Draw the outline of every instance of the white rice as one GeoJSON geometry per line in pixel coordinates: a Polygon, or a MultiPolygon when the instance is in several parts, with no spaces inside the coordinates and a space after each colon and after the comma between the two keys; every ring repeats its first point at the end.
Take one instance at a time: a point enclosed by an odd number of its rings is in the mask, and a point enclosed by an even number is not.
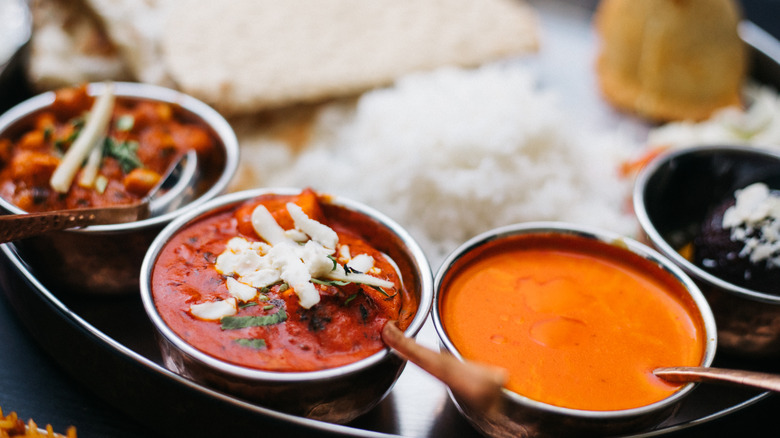
{"type": "Polygon", "coordinates": [[[447,253],[472,236],[498,226],[527,221],[563,221],[586,224],[632,236],[636,230],[635,220],[627,208],[631,182],[617,175],[620,163],[637,152],[635,141],[617,130],[595,132],[567,115],[564,99],[552,90],[541,89],[529,69],[516,65],[489,65],[475,70],[447,69],[405,77],[391,87],[366,93],[354,105],[329,105],[318,115],[311,144],[297,156],[285,145],[268,141],[244,145],[242,159],[253,167],[254,185],[268,187],[305,187],[355,199],[377,208],[404,226],[421,243],[435,270],[447,253]]]}

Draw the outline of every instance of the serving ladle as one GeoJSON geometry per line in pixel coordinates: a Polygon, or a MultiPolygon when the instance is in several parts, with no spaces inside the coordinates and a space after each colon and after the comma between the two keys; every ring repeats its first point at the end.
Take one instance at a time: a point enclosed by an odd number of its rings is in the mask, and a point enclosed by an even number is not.
{"type": "Polygon", "coordinates": [[[676,383],[703,382],[719,383],[753,387],[759,389],[776,392],[780,392],[780,375],[753,371],[731,369],[712,367],[663,367],[658,368],[653,371],[655,375],[669,382],[676,383]]]}
{"type": "Polygon", "coordinates": [[[468,361],[463,362],[447,353],[436,352],[419,344],[413,339],[405,336],[392,320],[383,326],[382,335],[382,340],[404,358],[418,366],[449,387],[451,391],[472,408],[479,411],[489,413],[499,408],[502,396],[502,389],[508,377],[506,370],[500,368],[488,366],[468,361]]]}
{"type": "MultiPolygon", "coordinates": [[[[391,321],[383,326],[382,337],[385,343],[405,358],[444,383],[464,403],[468,403],[472,408],[488,413],[500,405],[502,388],[507,378],[506,370],[467,361],[461,361],[447,353],[435,352],[417,343],[414,339],[406,337],[400,329],[391,321]]],[[[747,386],[769,391],[780,392],[780,375],[759,372],[709,367],[666,367],[654,369],[654,374],[670,383],[708,382],[747,386]]]]}
{"type": "Polygon", "coordinates": [[[164,214],[177,208],[188,201],[194,196],[198,172],[197,153],[191,149],[170,165],[159,181],[140,202],[126,205],[60,210],[35,213],[13,214],[0,216],[0,243],[8,242],[35,236],[48,232],[93,225],[114,224],[137,221],[164,214]]]}

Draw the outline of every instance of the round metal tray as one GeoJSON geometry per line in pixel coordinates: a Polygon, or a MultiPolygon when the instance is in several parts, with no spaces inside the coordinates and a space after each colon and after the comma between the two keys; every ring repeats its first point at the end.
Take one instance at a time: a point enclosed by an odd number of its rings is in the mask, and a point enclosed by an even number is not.
{"type": "MultiPolygon", "coordinates": [[[[274,436],[437,437],[442,436],[475,437],[480,436],[459,413],[448,397],[445,386],[412,364],[408,364],[388,397],[372,411],[347,425],[335,425],[279,413],[215,391],[182,378],[163,367],[154,332],[137,296],[95,297],[65,294],[57,291],[56,284],[42,284],[11,244],[0,245],[0,286],[20,320],[33,337],[66,372],[102,398],[145,425],[166,436],[228,436],[232,434],[274,436]]],[[[591,65],[595,46],[590,26],[593,2],[547,1],[530,1],[542,17],[543,47],[539,54],[522,60],[538,70],[542,85],[553,85],[563,94],[577,101],[575,111],[581,111],[580,116],[598,123],[609,123],[614,114],[599,98],[594,90],[581,84],[593,84],[591,65]]],[[[732,414],[767,398],[768,393],[743,388],[700,385],[687,399],[675,416],[657,429],[636,436],[652,436],[673,434],[732,414]]],[[[780,43],[747,21],[742,28],[743,38],[753,49],[752,75],[759,81],[780,84],[780,43]]],[[[714,365],[777,372],[775,363],[747,363],[743,360],[718,357],[714,365]]],[[[439,347],[435,332],[429,320],[418,335],[418,341],[433,348],[439,347]]],[[[647,128],[637,121],[635,128],[639,131],[647,128]]]]}

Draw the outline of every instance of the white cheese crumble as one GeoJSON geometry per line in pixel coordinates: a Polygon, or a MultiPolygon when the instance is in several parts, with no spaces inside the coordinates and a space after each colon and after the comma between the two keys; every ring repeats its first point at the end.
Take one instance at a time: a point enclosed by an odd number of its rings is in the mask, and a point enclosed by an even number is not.
{"type": "MultiPolygon", "coordinates": [[[[319,292],[311,279],[335,280],[366,284],[383,288],[393,288],[393,283],[368,274],[380,274],[381,270],[376,267],[373,257],[367,254],[358,254],[352,258],[348,246],[338,244],[338,235],[333,229],[311,218],[296,204],[289,202],[286,206],[294,222],[294,229],[284,230],[276,221],[266,207],[259,205],[252,212],[251,221],[256,233],[267,242],[251,242],[241,237],[234,237],[227,242],[226,249],[216,258],[215,269],[222,275],[227,276],[226,285],[235,305],[236,300],[244,302],[254,299],[262,288],[284,281],[294,290],[302,307],[310,308],[320,301],[319,292]],[[336,253],[341,264],[334,262],[336,253]],[[344,269],[343,264],[347,266],[348,272],[344,269]]],[[[221,308],[215,310],[218,304],[207,303],[205,308],[197,307],[199,314],[218,315],[228,311],[221,308]]],[[[196,307],[201,305],[190,306],[194,315],[196,307]]]]}
{"type": "Polygon", "coordinates": [[[192,304],[190,307],[190,312],[196,317],[207,320],[218,320],[226,316],[231,316],[237,314],[237,302],[236,298],[232,297],[225,300],[220,300],[198,304],[192,304]]]}
{"type": "Polygon", "coordinates": [[[749,256],[749,260],[754,264],[765,260],[768,268],[780,267],[780,196],[772,193],[767,185],[763,183],[755,183],[735,192],[736,203],[727,209],[723,217],[722,224],[725,230],[731,228],[731,240],[744,242],[743,248],[740,252],[741,257],[749,256]]]}

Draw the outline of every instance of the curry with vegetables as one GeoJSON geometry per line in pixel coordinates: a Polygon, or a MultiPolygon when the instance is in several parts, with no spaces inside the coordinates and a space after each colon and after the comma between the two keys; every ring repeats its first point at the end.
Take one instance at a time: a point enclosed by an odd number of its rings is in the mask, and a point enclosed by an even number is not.
{"type": "Polygon", "coordinates": [[[404,285],[398,266],[391,257],[370,243],[371,227],[353,228],[343,210],[335,215],[327,197],[308,189],[294,195],[266,194],[233,208],[218,210],[189,224],[171,238],[155,260],[151,278],[151,291],[157,311],[173,332],[199,350],[230,363],[262,370],[292,372],[311,371],[341,366],[369,356],[384,348],[380,333],[386,321],[396,320],[401,328],[408,327],[418,307],[417,298],[404,285]]]}
{"type": "Polygon", "coordinates": [[[159,181],[162,174],[179,155],[193,148],[201,156],[207,156],[217,149],[217,138],[203,123],[174,104],[146,99],[112,96],[110,83],[105,85],[103,94],[96,96],[90,94],[86,85],[57,90],[52,104],[22,120],[0,140],[0,196],[26,211],[32,212],[138,203],[159,181]]]}

